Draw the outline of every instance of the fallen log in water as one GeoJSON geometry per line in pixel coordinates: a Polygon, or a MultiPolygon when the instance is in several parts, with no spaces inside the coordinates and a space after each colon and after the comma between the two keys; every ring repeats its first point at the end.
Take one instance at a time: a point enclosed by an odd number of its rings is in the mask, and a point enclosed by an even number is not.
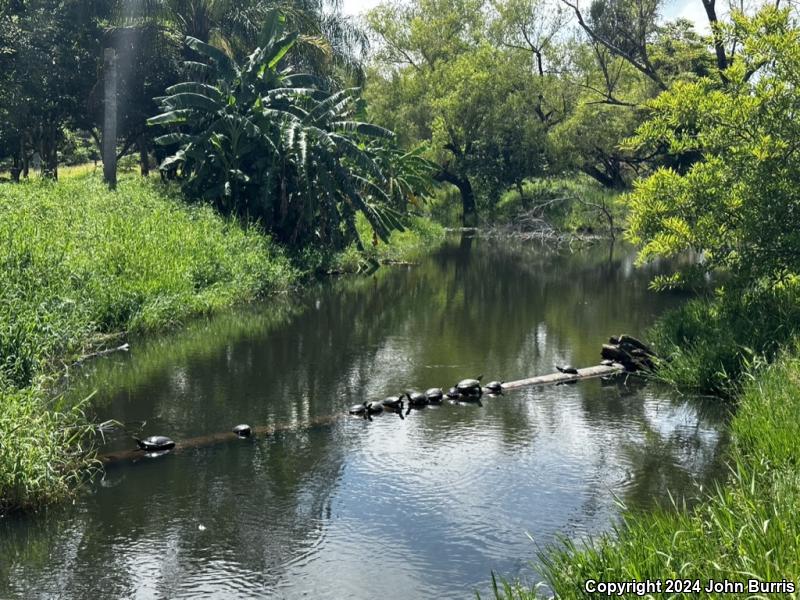
{"type": "MultiPolygon", "coordinates": [[[[611,375],[624,372],[624,366],[617,364],[609,366],[601,365],[579,369],[577,374],[556,373],[503,383],[503,390],[509,390],[538,385],[563,383],[611,375]]],[[[326,416],[300,423],[281,423],[272,425],[252,427],[251,432],[252,437],[271,435],[279,432],[310,429],[316,427],[327,426],[347,416],[338,414],[326,416]]],[[[193,449],[201,448],[242,439],[232,431],[226,431],[177,441],[174,448],[167,453],[178,453],[193,449]]],[[[147,457],[147,453],[137,448],[102,454],[98,458],[104,465],[141,460],[147,457]]]]}
{"type": "MultiPolygon", "coordinates": [[[[300,423],[280,423],[272,425],[251,427],[251,437],[272,435],[279,432],[311,429],[315,427],[326,426],[343,418],[343,415],[331,415],[300,423]]],[[[225,431],[176,441],[175,447],[167,453],[177,453],[193,449],[200,448],[249,438],[241,438],[232,431],[225,431]]],[[[105,465],[122,462],[139,460],[147,457],[147,453],[137,448],[130,449],[99,455],[98,460],[105,465]]]]}
{"type": "Polygon", "coordinates": [[[579,369],[577,374],[556,373],[503,383],[503,390],[514,389],[536,385],[553,384],[568,382],[616,374],[624,371],[624,366],[617,364],[609,366],[601,365],[579,369]]]}

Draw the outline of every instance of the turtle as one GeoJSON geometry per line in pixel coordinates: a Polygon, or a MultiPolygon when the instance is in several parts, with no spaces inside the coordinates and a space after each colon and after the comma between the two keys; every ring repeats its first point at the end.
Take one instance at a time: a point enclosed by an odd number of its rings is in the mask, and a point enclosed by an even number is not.
{"type": "Polygon", "coordinates": [[[486,387],[487,392],[491,394],[502,394],[502,386],[503,382],[499,381],[492,381],[487,384],[486,387]]]}
{"type": "Polygon", "coordinates": [[[428,405],[429,401],[428,397],[424,394],[416,391],[407,391],[406,396],[408,400],[409,407],[416,407],[428,405]]]}
{"type": "Polygon", "coordinates": [[[451,399],[457,399],[461,396],[456,386],[449,388],[450,389],[446,392],[446,396],[451,399]]]}
{"type": "Polygon", "coordinates": [[[605,366],[612,366],[614,365],[614,361],[609,359],[603,359],[600,363],[600,365],[605,366]]]}
{"type": "Polygon", "coordinates": [[[578,374],[578,370],[572,366],[570,365],[558,366],[557,364],[556,369],[563,374],[576,375],[578,374]]]}
{"type": "Polygon", "coordinates": [[[234,434],[241,438],[251,437],[250,436],[252,432],[250,426],[246,424],[240,424],[235,426],[232,430],[234,434]]]}
{"type": "Polygon", "coordinates": [[[409,391],[405,394],[408,399],[408,405],[406,413],[407,416],[411,412],[412,408],[422,408],[426,406],[429,402],[429,401],[426,395],[416,391],[409,391]]]}
{"type": "Polygon", "coordinates": [[[440,388],[431,388],[426,390],[425,394],[430,404],[437,404],[441,403],[444,396],[443,390],[440,388]]]}
{"type": "Polygon", "coordinates": [[[456,385],[458,392],[462,395],[479,395],[482,393],[480,381],[482,379],[482,375],[474,379],[466,379],[459,381],[456,385]]]}
{"type": "Polygon", "coordinates": [[[397,397],[388,397],[383,400],[382,405],[387,409],[394,410],[398,410],[402,411],[404,407],[404,403],[403,401],[404,395],[402,394],[397,397]]]}
{"type": "Polygon", "coordinates": [[[383,404],[380,402],[369,402],[366,409],[368,415],[379,414],[383,412],[384,408],[383,404]]]}
{"type": "Polygon", "coordinates": [[[157,452],[169,450],[175,447],[175,442],[171,439],[165,436],[150,436],[143,439],[134,438],[134,439],[141,450],[148,452],[157,452]]]}
{"type": "Polygon", "coordinates": [[[367,413],[368,404],[366,401],[361,404],[353,405],[350,407],[348,411],[350,415],[365,416],[367,413]]]}

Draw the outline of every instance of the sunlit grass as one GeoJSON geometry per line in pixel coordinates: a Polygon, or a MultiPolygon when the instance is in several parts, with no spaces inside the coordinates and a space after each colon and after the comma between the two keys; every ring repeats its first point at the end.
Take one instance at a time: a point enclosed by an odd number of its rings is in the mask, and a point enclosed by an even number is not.
{"type": "Polygon", "coordinates": [[[50,404],[45,391],[48,378],[116,332],[146,331],[178,325],[194,315],[213,312],[287,286],[295,280],[297,271],[261,231],[223,219],[207,207],[189,206],[155,180],[144,181],[137,177],[122,177],[117,192],[109,192],[96,175],[77,174],[57,182],[35,181],[0,186],[0,509],[25,507],[61,497],[71,489],[87,459],[83,444],[86,424],[77,408],[50,404]]]}
{"type": "Polygon", "coordinates": [[[349,272],[354,272],[368,268],[371,261],[377,263],[393,263],[413,261],[441,245],[445,238],[445,232],[442,226],[426,218],[418,217],[407,217],[405,231],[393,231],[388,244],[380,241],[374,246],[372,231],[366,219],[360,213],[357,217],[357,229],[365,247],[365,253],[360,253],[354,244],[335,257],[333,268],[338,271],[349,272]]]}

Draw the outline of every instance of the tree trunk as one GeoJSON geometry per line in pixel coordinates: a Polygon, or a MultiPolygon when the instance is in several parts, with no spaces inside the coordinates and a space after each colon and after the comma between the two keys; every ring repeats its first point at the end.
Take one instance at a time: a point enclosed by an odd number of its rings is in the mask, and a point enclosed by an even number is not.
{"type": "Polygon", "coordinates": [[[42,177],[57,180],[58,176],[57,136],[56,127],[52,124],[48,124],[43,132],[41,157],[42,163],[42,177]]]}
{"type": "Polygon", "coordinates": [[[462,222],[464,227],[473,227],[477,226],[478,218],[474,194],[471,184],[468,177],[460,177],[443,169],[433,177],[437,181],[450,183],[458,188],[461,196],[463,212],[462,213],[462,222]]]}
{"type": "Polygon", "coordinates": [[[103,164],[104,180],[111,189],[115,189],[117,181],[117,151],[116,147],[117,139],[117,73],[116,54],[114,48],[105,48],[104,53],[104,67],[105,83],[103,142],[103,164]]]}
{"type": "Polygon", "coordinates": [[[141,176],[145,178],[149,176],[150,170],[147,137],[143,132],[138,138],[137,143],[140,155],[140,168],[141,176]]]}
{"type": "Polygon", "coordinates": [[[724,82],[727,82],[724,72],[728,65],[727,57],[725,52],[724,41],[719,30],[718,18],[715,9],[715,0],[701,0],[706,13],[712,33],[712,37],[715,50],[717,65],[720,75],[724,82]]]}
{"type": "Polygon", "coordinates": [[[13,163],[10,169],[10,173],[12,183],[19,183],[20,179],[20,175],[22,170],[20,163],[19,157],[15,155],[13,159],[13,163]]]}

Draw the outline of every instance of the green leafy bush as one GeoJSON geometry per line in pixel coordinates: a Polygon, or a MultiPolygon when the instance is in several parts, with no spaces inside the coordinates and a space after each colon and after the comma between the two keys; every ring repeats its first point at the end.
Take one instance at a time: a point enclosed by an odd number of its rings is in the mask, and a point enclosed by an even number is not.
{"type": "Polygon", "coordinates": [[[728,33],[742,41],[742,52],[725,72],[726,84],[706,77],[694,82],[679,82],[651,102],[652,116],[639,130],[634,143],[650,147],[666,146],[673,155],[692,154],[700,158],[683,172],[663,168],[638,184],[630,197],[630,239],[641,246],[640,262],[692,252],[698,259],[692,268],[657,281],[662,286],[683,284],[717,268],[726,270],[745,287],[762,279],[777,283],[800,271],[800,154],[797,149],[800,127],[796,116],[800,110],[800,89],[796,83],[800,65],[800,29],[787,11],[766,7],[753,19],[735,13],[728,33]]]}
{"type": "Polygon", "coordinates": [[[317,242],[340,250],[351,242],[360,243],[354,220],[356,212],[365,216],[374,232],[385,242],[392,230],[403,228],[398,217],[405,208],[406,198],[428,184],[431,167],[418,151],[404,153],[392,146],[393,133],[361,119],[364,105],[353,88],[331,93],[315,77],[278,68],[282,60],[292,49],[299,34],[283,32],[282,19],[274,12],[267,20],[262,34],[263,46],[255,49],[241,65],[220,49],[193,38],[186,38],[190,48],[207,62],[186,64],[198,73],[189,81],[170,87],[161,104],[162,114],[150,119],[150,125],[170,125],[176,130],[157,139],[160,144],[175,145],[179,150],[162,164],[163,169],[177,168],[187,194],[211,200],[221,212],[260,221],[264,228],[285,244],[298,247],[317,242]]]}

